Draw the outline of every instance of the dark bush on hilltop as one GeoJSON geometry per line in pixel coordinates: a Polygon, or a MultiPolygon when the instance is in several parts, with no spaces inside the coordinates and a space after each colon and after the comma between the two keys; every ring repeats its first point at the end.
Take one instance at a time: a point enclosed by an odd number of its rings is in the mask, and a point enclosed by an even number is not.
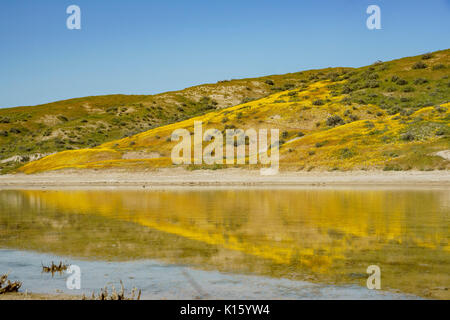
{"type": "Polygon", "coordinates": [[[423,55],[422,58],[423,60],[427,60],[432,58],[434,56],[430,53],[427,53],[423,55]]]}
{"type": "Polygon", "coordinates": [[[417,62],[413,65],[412,69],[423,69],[427,68],[427,66],[424,62],[420,61],[417,62]]]}
{"type": "Polygon", "coordinates": [[[333,82],[338,81],[339,75],[339,74],[335,72],[331,72],[329,73],[328,73],[326,77],[332,81],[333,82]]]}
{"type": "Polygon", "coordinates": [[[331,127],[344,124],[344,123],[343,119],[339,116],[338,115],[335,115],[331,116],[327,119],[326,124],[331,127]]]}
{"type": "Polygon", "coordinates": [[[274,84],[275,83],[271,80],[269,79],[264,82],[267,84],[273,86],[274,84]]]}

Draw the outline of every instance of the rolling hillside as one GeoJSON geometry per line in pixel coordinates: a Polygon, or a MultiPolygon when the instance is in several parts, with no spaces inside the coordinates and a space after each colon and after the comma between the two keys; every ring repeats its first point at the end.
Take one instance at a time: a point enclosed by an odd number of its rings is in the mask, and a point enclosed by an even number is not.
{"type": "MultiPolygon", "coordinates": [[[[106,142],[130,136],[157,127],[209,112],[267,96],[273,93],[303,85],[316,71],[305,72],[250,79],[222,81],[215,84],[207,84],[193,87],[182,90],[154,95],[113,95],[78,98],[30,107],[20,107],[0,109],[0,172],[8,172],[28,162],[59,151],[92,148],[106,142]]],[[[341,72],[344,68],[322,70],[322,72],[341,72]]]]}
{"type": "MultiPolygon", "coordinates": [[[[203,129],[214,128],[222,130],[236,128],[245,129],[280,128],[280,167],[289,170],[340,170],[363,169],[405,170],[414,169],[424,170],[449,169],[449,161],[440,152],[450,149],[450,82],[449,75],[450,49],[438,52],[386,62],[377,62],[372,65],[358,69],[342,68],[308,71],[285,75],[243,80],[237,80],[190,88],[183,91],[151,96],[132,96],[104,97],[108,102],[94,104],[81,108],[83,99],[57,103],[61,111],[72,108],[73,112],[90,109],[86,115],[59,120],[56,127],[48,125],[52,133],[48,136],[59,140],[66,127],[75,137],[64,138],[84,142],[78,145],[66,139],[65,148],[75,149],[90,145],[85,141],[94,133],[103,137],[94,141],[91,148],[64,151],[27,164],[17,170],[30,173],[67,168],[121,168],[133,170],[173,166],[169,155],[176,142],[170,142],[171,133],[178,128],[186,128],[192,132],[194,120],[203,121],[203,129]],[[117,139],[123,132],[120,126],[112,123],[121,117],[130,122],[126,129],[144,132],[117,139]],[[153,119],[152,126],[167,124],[144,131],[149,119],[153,119]],[[75,126],[85,122],[93,126],[92,130],[75,126]],[[164,117],[156,110],[166,102],[164,117]],[[121,104],[125,105],[112,110],[107,110],[121,104]]],[[[40,119],[48,116],[41,106],[1,110],[0,117],[5,118],[34,108],[41,111],[40,119]]],[[[35,143],[30,133],[21,137],[14,148],[22,148],[24,143],[35,143]]],[[[54,142],[53,149],[35,145],[31,151],[44,153],[59,150],[54,142]]],[[[189,165],[188,169],[218,169],[226,165],[189,165]]],[[[46,141],[41,131],[37,131],[34,138],[45,145],[46,141]]],[[[3,151],[5,138],[12,139],[13,133],[1,138],[3,151]]],[[[9,148],[4,154],[13,154],[9,148]]]]}

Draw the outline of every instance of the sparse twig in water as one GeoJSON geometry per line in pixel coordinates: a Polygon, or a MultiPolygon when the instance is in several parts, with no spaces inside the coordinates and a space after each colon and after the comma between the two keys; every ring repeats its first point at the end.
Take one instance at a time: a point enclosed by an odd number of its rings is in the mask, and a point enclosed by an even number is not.
{"type": "Polygon", "coordinates": [[[8,281],[8,274],[5,274],[0,276],[0,294],[8,293],[13,292],[18,292],[19,289],[22,285],[22,283],[18,281],[13,281],[12,283],[9,279],[8,281]]]}
{"type": "Polygon", "coordinates": [[[54,264],[53,260],[51,264],[52,265],[46,266],[42,265],[42,272],[47,273],[52,273],[52,276],[57,272],[61,273],[66,270],[67,270],[68,266],[68,264],[64,264],[61,260],[59,264],[59,265],[54,264]]]}

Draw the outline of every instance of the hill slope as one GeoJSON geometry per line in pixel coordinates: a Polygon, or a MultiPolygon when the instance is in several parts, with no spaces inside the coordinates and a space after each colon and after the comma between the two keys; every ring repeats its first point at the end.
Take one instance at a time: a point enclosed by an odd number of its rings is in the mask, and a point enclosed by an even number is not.
{"type": "MultiPolygon", "coordinates": [[[[176,91],[153,95],[113,95],[89,97],[73,99],[35,106],[0,109],[0,171],[7,172],[28,161],[59,151],[95,147],[105,142],[133,135],[163,125],[175,122],[218,109],[236,105],[240,103],[264,97],[272,93],[301,86],[317,71],[311,71],[249,79],[222,81],[215,84],[207,84],[176,91]]],[[[349,69],[335,68],[321,71],[327,74],[349,69]]]]}
{"type": "MultiPolygon", "coordinates": [[[[315,168],[332,170],[365,169],[376,168],[388,170],[405,170],[413,168],[425,170],[449,168],[449,161],[434,153],[450,149],[449,133],[450,115],[450,84],[449,75],[450,49],[424,55],[375,64],[357,69],[341,68],[337,69],[315,70],[282,76],[261,78],[257,80],[238,80],[266,88],[259,93],[266,97],[223,109],[219,108],[203,115],[153,129],[125,138],[105,143],[95,148],[65,151],[28,164],[18,170],[31,173],[64,168],[112,168],[143,169],[151,167],[172,166],[169,153],[176,142],[170,142],[170,135],[176,128],[185,128],[193,132],[193,121],[202,120],[205,128],[216,128],[223,131],[228,128],[279,128],[281,133],[280,167],[293,170],[311,170],[315,168]],[[283,88],[276,86],[284,80],[283,88]],[[267,92],[277,92],[268,96],[267,92]]],[[[224,82],[216,85],[212,92],[232,83],[224,82]]],[[[221,166],[194,166],[189,168],[217,168],[221,166]]],[[[255,92],[253,87],[246,91],[255,92]]]]}

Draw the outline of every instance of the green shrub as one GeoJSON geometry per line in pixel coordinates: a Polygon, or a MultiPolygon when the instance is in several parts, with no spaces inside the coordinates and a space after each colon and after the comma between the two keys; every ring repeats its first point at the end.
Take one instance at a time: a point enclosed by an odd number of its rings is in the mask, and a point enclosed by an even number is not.
{"type": "Polygon", "coordinates": [[[287,83],[284,85],[284,89],[287,90],[291,90],[291,89],[295,88],[295,84],[290,83],[287,83]]]}
{"type": "Polygon", "coordinates": [[[392,82],[396,83],[400,78],[396,75],[393,75],[391,78],[391,82],[392,82]]]}
{"type": "Polygon", "coordinates": [[[366,88],[378,88],[380,84],[379,81],[371,80],[370,80],[366,82],[365,85],[366,88]]]}
{"type": "Polygon", "coordinates": [[[61,115],[57,116],[58,120],[65,122],[69,121],[69,119],[68,119],[64,116],[61,115]]]}
{"type": "Polygon", "coordinates": [[[326,122],[328,126],[333,127],[335,126],[344,124],[344,123],[343,119],[339,116],[338,115],[334,115],[329,117],[328,117],[326,122]]]}
{"type": "Polygon", "coordinates": [[[385,90],[388,92],[394,92],[398,89],[394,87],[393,87],[389,87],[385,90]]]}
{"type": "Polygon", "coordinates": [[[402,139],[400,140],[407,141],[413,141],[415,140],[415,136],[411,132],[407,132],[407,133],[402,134],[400,138],[402,139]]]}
{"type": "Polygon", "coordinates": [[[264,82],[267,84],[273,86],[274,84],[275,83],[271,80],[269,79],[264,82]]]}
{"type": "Polygon", "coordinates": [[[250,102],[256,100],[254,98],[246,97],[241,101],[242,104],[250,102]]]}
{"type": "Polygon", "coordinates": [[[414,84],[417,85],[421,85],[429,82],[427,81],[429,80],[422,78],[417,78],[416,80],[415,78],[414,84]]]}
{"type": "Polygon", "coordinates": [[[12,133],[16,134],[20,134],[21,132],[21,130],[16,128],[11,128],[9,132],[12,133]]]}
{"type": "Polygon", "coordinates": [[[413,65],[412,69],[423,69],[427,68],[427,66],[424,62],[420,61],[417,62],[413,65]]]}
{"type": "Polygon", "coordinates": [[[30,157],[26,155],[24,156],[22,156],[20,161],[24,163],[29,161],[30,159],[30,157]]]}
{"type": "Polygon", "coordinates": [[[312,103],[313,105],[318,106],[324,105],[324,101],[320,99],[316,99],[318,100],[314,100],[312,103]]]}
{"type": "Polygon", "coordinates": [[[435,108],[434,108],[437,112],[441,113],[445,113],[447,110],[447,108],[442,106],[435,106],[435,108]]]}
{"type": "Polygon", "coordinates": [[[325,145],[325,142],[317,142],[315,145],[316,148],[319,148],[325,145]]]}
{"type": "Polygon", "coordinates": [[[433,66],[432,69],[433,70],[437,70],[444,69],[445,67],[445,65],[443,64],[437,64],[433,66]]]}
{"type": "Polygon", "coordinates": [[[343,148],[338,151],[338,156],[342,159],[346,159],[351,158],[356,155],[355,154],[351,149],[347,148],[343,148]]]}
{"type": "Polygon", "coordinates": [[[344,86],[344,87],[341,92],[341,94],[348,94],[352,92],[353,90],[348,86],[344,86]]]}
{"type": "Polygon", "coordinates": [[[369,121],[365,121],[364,126],[369,129],[373,128],[376,126],[372,123],[374,122],[369,121]]]}
{"type": "Polygon", "coordinates": [[[388,111],[389,116],[390,115],[393,115],[398,113],[401,112],[402,109],[400,107],[396,106],[392,106],[388,111]]]}

